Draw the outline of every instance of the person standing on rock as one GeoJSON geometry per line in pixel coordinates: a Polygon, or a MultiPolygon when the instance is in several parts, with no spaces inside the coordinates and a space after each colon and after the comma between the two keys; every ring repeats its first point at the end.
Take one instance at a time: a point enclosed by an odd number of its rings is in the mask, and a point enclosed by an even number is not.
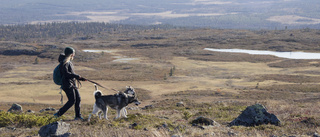
{"type": "Polygon", "coordinates": [[[76,82],[77,82],[77,80],[85,81],[87,80],[74,72],[74,67],[71,61],[74,59],[75,55],[75,50],[71,47],[66,47],[64,50],[64,55],[60,54],[59,58],[60,66],[60,71],[62,75],[62,84],[61,89],[65,92],[68,99],[68,100],[65,105],[61,108],[60,108],[58,112],[54,114],[55,117],[59,117],[63,115],[68,109],[74,105],[75,111],[75,120],[81,120],[83,119],[81,115],[80,108],[81,97],[80,96],[76,82]]]}

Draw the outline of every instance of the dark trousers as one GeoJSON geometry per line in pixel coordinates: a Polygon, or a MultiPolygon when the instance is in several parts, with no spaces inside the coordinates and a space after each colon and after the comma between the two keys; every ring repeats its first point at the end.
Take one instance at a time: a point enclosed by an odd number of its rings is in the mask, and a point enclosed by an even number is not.
{"type": "Polygon", "coordinates": [[[80,108],[80,103],[81,99],[78,89],[74,88],[69,88],[71,89],[63,89],[65,92],[67,96],[68,100],[64,106],[58,111],[58,115],[61,116],[71,107],[74,105],[75,111],[75,117],[81,117],[80,108]]]}

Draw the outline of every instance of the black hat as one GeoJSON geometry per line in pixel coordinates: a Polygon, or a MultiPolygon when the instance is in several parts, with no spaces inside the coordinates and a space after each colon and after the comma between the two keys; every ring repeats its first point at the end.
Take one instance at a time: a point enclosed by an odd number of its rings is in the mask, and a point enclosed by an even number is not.
{"type": "Polygon", "coordinates": [[[66,47],[64,51],[65,56],[69,56],[69,55],[74,53],[76,51],[71,47],[66,47]]]}

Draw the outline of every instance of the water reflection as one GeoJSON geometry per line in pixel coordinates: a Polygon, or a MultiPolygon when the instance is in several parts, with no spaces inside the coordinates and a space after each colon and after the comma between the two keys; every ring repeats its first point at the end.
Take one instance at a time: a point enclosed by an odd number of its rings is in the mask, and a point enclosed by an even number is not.
{"type": "Polygon", "coordinates": [[[205,48],[204,50],[220,52],[224,52],[239,53],[244,53],[256,55],[273,55],[281,58],[294,59],[320,59],[320,53],[316,53],[298,52],[283,52],[269,51],[257,50],[253,50],[235,49],[221,49],[205,48]]]}

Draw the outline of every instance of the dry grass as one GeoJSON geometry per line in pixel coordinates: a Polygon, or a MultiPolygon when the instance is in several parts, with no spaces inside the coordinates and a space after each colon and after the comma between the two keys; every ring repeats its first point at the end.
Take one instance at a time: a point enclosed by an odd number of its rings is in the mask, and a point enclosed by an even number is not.
{"type": "MultiPolygon", "coordinates": [[[[61,46],[74,46],[77,50],[77,55],[74,64],[77,73],[87,78],[94,80],[107,87],[122,90],[129,85],[134,86],[142,103],[137,110],[128,110],[129,118],[117,120],[99,120],[95,116],[91,122],[81,121],[72,121],[74,113],[73,108],[67,112],[63,120],[71,124],[71,133],[76,136],[169,136],[173,135],[194,136],[269,136],[273,135],[280,136],[310,136],[315,132],[320,133],[319,110],[320,105],[319,79],[318,60],[286,60],[270,56],[257,56],[242,54],[221,53],[205,51],[202,48],[236,48],[287,51],[301,50],[310,51],[318,51],[315,45],[319,45],[319,40],[314,37],[319,35],[318,30],[257,31],[235,30],[212,30],[208,29],[192,30],[151,30],[126,32],[110,34],[104,33],[87,40],[80,40],[70,37],[59,40],[66,44],[61,46]],[[255,127],[227,127],[228,123],[238,116],[245,107],[256,103],[260,103],[266,106],[269,112],[274,113],[282,122],[281,126],[264,125],[255,127]],[[203,129],[191,126],[190,121],[199,116],[204,116],[212,119],[220,123],[221,127],[207,127],[203,129]],[[90,48],[116,51],[111,53],[84,53],[80,50],[90,48]],[[124,56],[138,59],[127,63],[113,62],[116,56],[124,56]],[[177,107],[175,103],[183,101],[186,107],[177,107]],[[153,109],[140,109],[147,105],[154,105],[153,109]],[[173,76],[169,76],[169,70],[175,68],[173,76]],[[132,129],[134,122],[139,125],[132,129]]],[[[60,100],[59,87],[52,83],[52,72],[57,63],[55,58],[49,58],[63,51],[55,51],[51,53],[46,52],[36,65],[35,62],[36,56],[7,56],[1,55],[0,82],[0,110],[8,110],[13,102],[21,103],[25,110],[31,109],[37,112],[41,109],[51,106],[57,109],[61,107],[60,100]]],[[[94,99],[92,94],[94,89],[93,84],[84,81],[80,90],[82,101],[82,112],[85,119],[92,110],[94,99]]],[[[18,128],[14,131],[2,126],[0,130],[2,136],[35,136],[40,127],[35,127],[31,129],[18,128]]],[[[114,94],[112,90],[101,89],[104,94],[114,94]]],[[[115,110],[110,110],[109,119],[115,117],[115,110]]],[[[54,112],[48,112],[51,116],[54,112]]]]}
{"type": "Polygon", "coordinates": [[[282,61],[276,62],[268,64],[268,66],[272,67],[285,68],[303,67],[308,67],[306,66],[315,67],[319,67],[319,61],[317,60],[284,60],[282,61]]]}
{"type": "Polygon", "coordinates": [[[261,81],[272,80],[285,82],[294,83],[319,83],[320,81],[319,77],[318,76],[314,76],[298,75],[292,75],[276,74],[268,74],[266,75],[256,75],[256,78],[252,80],[255,81],[261,81]]]}

